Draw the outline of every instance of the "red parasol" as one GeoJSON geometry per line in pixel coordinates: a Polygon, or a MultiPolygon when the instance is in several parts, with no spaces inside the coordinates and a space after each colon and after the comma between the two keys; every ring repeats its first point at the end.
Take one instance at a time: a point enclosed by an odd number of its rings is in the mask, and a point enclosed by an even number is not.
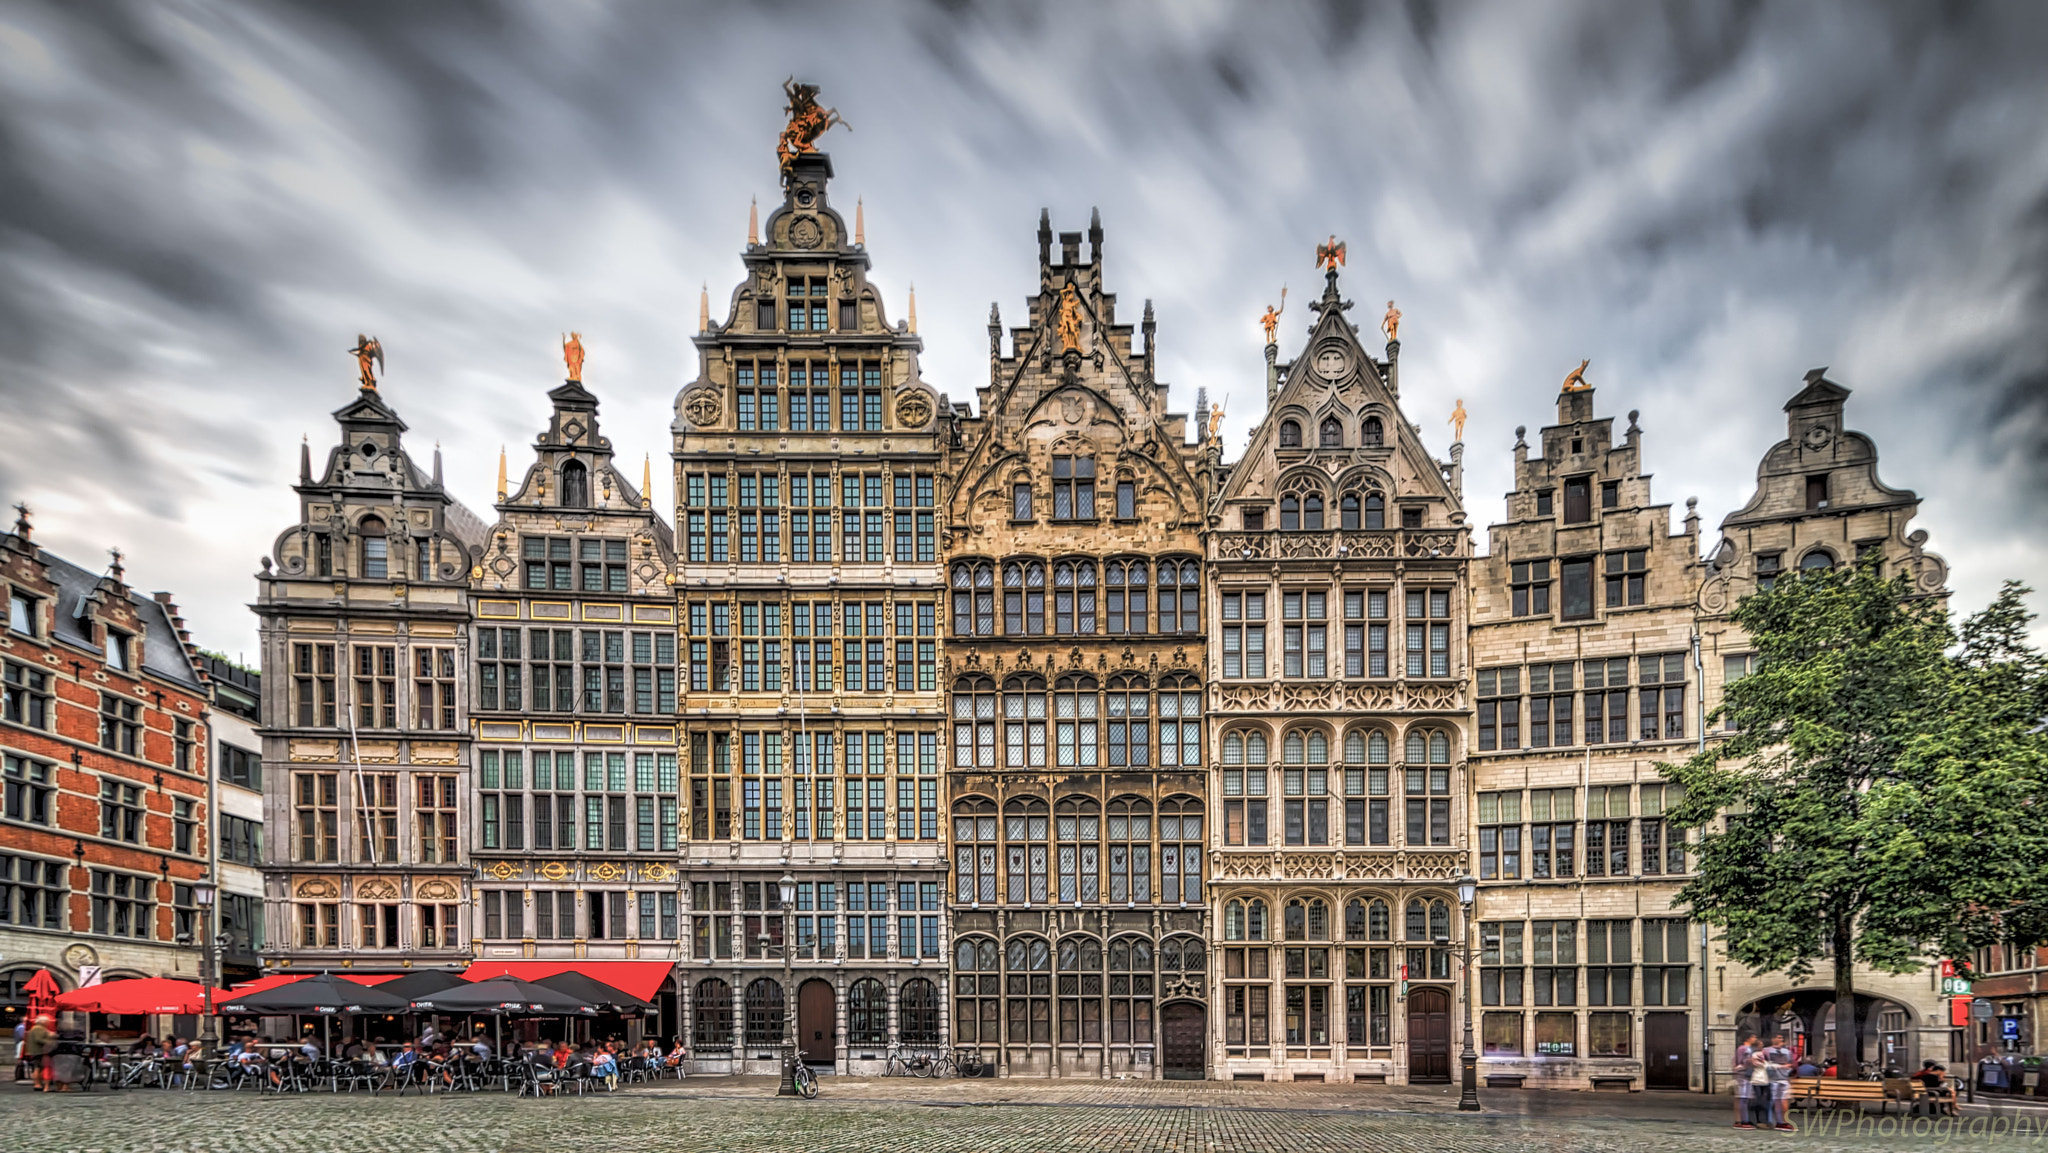
{"type": "Polygon", "coordinates": [[[23,988],[29,997],[28,1018],[33,1020],[56,1011],[56,1000],[62,989],[48,969],[41,969],[34,974],[23,988]]]}
{"type": "MultiPolygon", "coordinates": [[[[196,983],[165,978],[142,978],[108,982],[59,995],[56,999],[56,1007],[64,1010],[97,1012],[113,1014],[156,1014],[197,1015],[205,1012],[204,987],[196,983]]],[[[217,989],[212,995],[215,1003],[225,999],[228,994],[217,989]]]]}

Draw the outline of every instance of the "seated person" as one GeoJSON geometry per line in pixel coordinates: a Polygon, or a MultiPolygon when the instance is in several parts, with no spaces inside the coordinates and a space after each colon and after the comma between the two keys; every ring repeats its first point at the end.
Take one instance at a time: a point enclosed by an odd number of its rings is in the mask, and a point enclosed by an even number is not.
{"type": "Polygon", "coordinates": [[[1946,1076],[1945,1067],[1930,1059],[1924,1062],[1922,1067],[1912,1078],[1921,1085],[1923,1094],[1934,1104],[1938,1112],[1949,1115],[1956,1115],[1955,1089],[1946,1076]]]}
{"type": "Polygon", "coordinates": [[[619,1072],[619,1068],[616,1058],[608,1047],[601,1047],[596,1050],[591,1063],[591,1076],[603,1078],[608,1088],[616,1088],[619,1072]]]}

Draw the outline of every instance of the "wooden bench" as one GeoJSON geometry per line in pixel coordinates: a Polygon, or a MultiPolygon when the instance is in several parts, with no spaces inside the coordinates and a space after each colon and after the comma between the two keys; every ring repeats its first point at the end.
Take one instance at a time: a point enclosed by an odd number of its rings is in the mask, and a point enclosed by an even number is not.
{"type": "Polygon", "coordinates": [[[1879,1102],[1881,1113],[1888,1112],[1893,1102],[1909,1107],[1918,1098],[1919,1086],[1909,1079],[1890,1079],[1882,1081],[1847,1080],[1817,1077],[1813,1078],[1793,1078],[1790,1097],[1793,1103],[1812,1109],[1840,1107],[1844,1105],[1855,1105],[1860,1112],[1865,1102],[1879,1102]]]}

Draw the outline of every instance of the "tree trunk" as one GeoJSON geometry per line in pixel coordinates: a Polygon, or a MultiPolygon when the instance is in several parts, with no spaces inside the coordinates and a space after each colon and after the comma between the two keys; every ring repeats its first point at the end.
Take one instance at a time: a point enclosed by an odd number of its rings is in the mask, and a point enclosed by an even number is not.
{"type": "Polygon", "coordinates": [[[1835,1011],[1834,1032],[1838,1079],[1852,1079],[1858,1075],[1861,1058],[1860,1038],[1857,1029],[1857,1022],[1852,929],[1850,924],[1844,921],[1836,924],[1833,935],[1835,1011]]]}

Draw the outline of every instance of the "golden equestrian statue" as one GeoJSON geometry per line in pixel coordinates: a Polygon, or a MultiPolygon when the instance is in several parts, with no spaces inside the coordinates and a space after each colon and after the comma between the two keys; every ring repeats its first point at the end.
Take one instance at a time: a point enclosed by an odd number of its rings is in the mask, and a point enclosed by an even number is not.
{"type": "Polygon", "coordinates": [[[796,155],[815,151],[815,141],[835,124],[851,128],[835,108],[822,108],[816,99],[820,89],[818,85],[796,83],[792,75],[783,86],[788,102],[784,110],[790,117],[778,140],[777,152],[782,172],[786,176],[796,155]]]}
{"type": "Polygon", "coordinates": [[[374,338],[359,333],[357,345],[348,351],[358,359],[361,388],[375,392],[377,374],[384,371],[384,357],[380,342],[374,338]],[[373,361],[376,365],[374,372],[372,367],[373,361]]]}
{"type": "Polygon", "coordinates": [[[1277,309],[1269,305],[1261,318],[1260,322],[1264,329],[1266,345],[1276,345],[1276,336],[1279,319],[1284,312],[1287,289],[1284,284],[1280,297],[1280,303],[1277,309]]]}
{"type": "Polygon", "coordinates": [[[1318,244],[1316,251],[1316,267],[1320,269],[1327,268],[1332,271],[1346,263],[1346,246],[1332,234],[1327,242],[1318,244]]]}
{"type": "Polygon", "coordinates": [[[1455,403],[1454,410],[1447,422],[1454,426],[1454,441],[1461,443],[1463,438],[1463,433],[1468,417],[1462,398],[1458,398],[1455,403]]]}
{"type": "Polygon", "coordinates": [[[1078,350],[1081,321],[1081,309],[1078,294],[1072,283],[1068,282],[1064,287],[1060,297],[1057,324],[1058,337],[1061,343],[1062,350],[1078,350]]]}
{"type": "Polygon", "coordinates": [[[1387,304],[1387,310],[1383,319],[1382,330],[1389,344],[1397,343],[1399,327],[1403,314],[1396,308],[1394,300],[1389,300],[1387,304]]]}
{"type": "Polygon", "coordinates": [[[562,341],[562,353],[567,371],[567,380],[580,383],[585,354],[585,348],[580,339],[580,333],[571,331],[562,341]]]}
{"type": "Polygon", "coordinates": [[[1592,387],[1584,374],[1590,363],[1590,359],[1582,359],[1580,366],[1572,371],[1564,380],[1561,391],[1568,392],[1583,391],[1592,387]]]}

